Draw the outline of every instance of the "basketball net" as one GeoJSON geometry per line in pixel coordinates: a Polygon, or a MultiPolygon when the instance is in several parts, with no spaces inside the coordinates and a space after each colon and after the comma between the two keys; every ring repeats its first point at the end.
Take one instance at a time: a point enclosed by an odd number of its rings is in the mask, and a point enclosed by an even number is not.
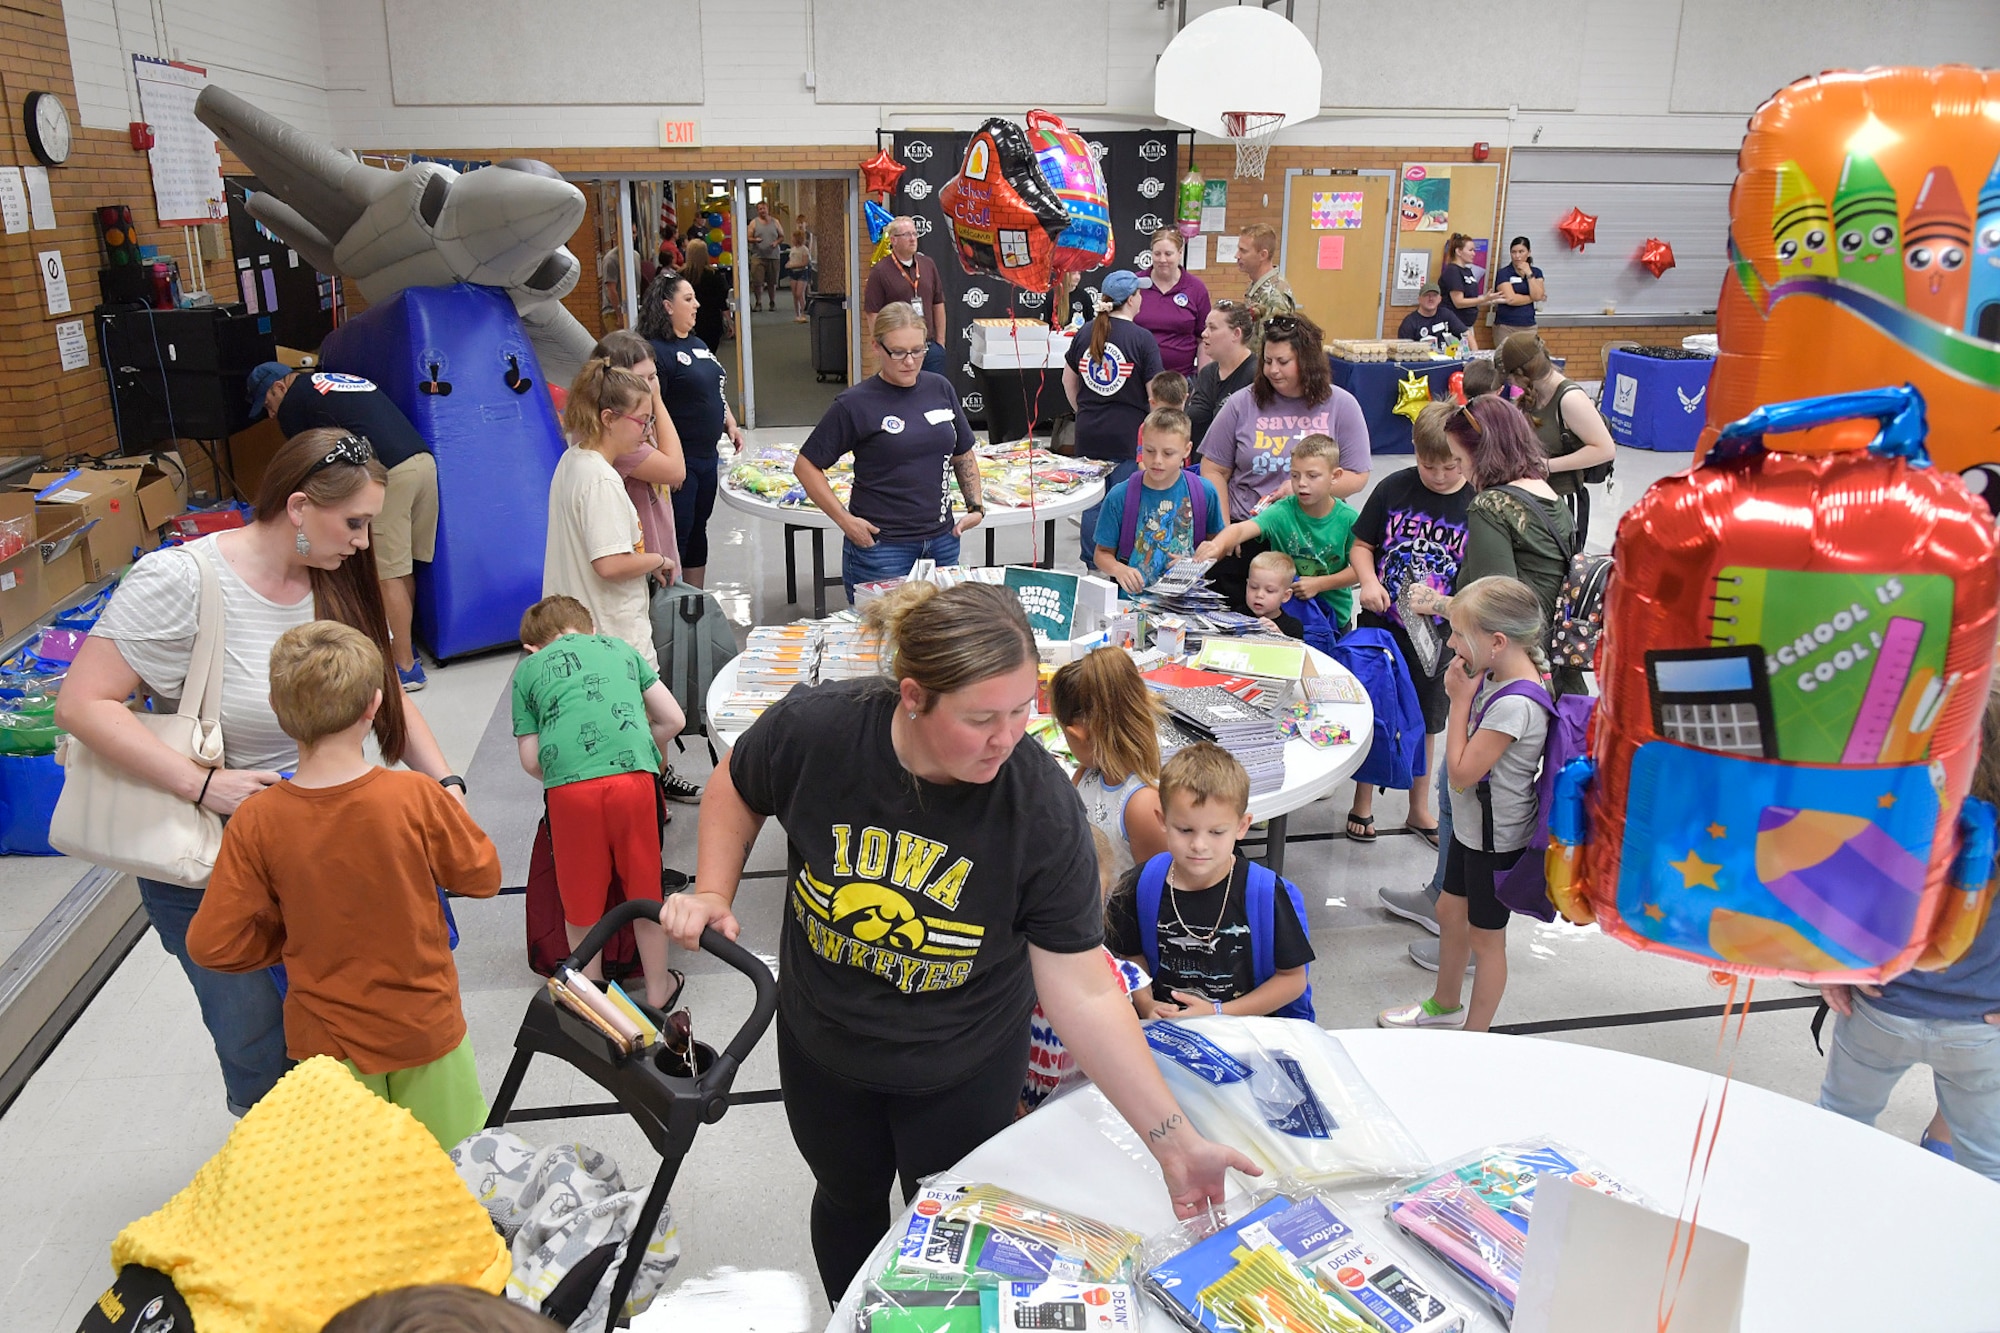
{"type": "Polygon", "coordinates": [[[1286,117],[1282,112],[1228,111],[1221,114],[1226,136],[1236,141],[1236,177],[1263,179],[1269,150],[1286,117]]]}

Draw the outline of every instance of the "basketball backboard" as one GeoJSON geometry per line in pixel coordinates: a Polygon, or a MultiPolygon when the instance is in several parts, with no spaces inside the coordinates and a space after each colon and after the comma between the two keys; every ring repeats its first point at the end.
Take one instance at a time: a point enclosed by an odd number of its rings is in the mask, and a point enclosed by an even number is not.
{"type": "Polygon", "coordinates": [[[1275,113],[1284,116],[1283,125],[1292,127],[1319,115],[1322,80],[1321,63],[1310,38],[1287,19],[1253,4],[1214,9],[1187,24],[1161,55],[1155,69],[1155,114],[1215,137],[1234,138],[1224,119],[1229,112],[1275,113]]]}

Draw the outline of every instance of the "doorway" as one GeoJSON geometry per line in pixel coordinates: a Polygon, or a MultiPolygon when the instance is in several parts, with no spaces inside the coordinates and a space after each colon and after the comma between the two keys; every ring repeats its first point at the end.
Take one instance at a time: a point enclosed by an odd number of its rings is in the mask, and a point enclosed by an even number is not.
{"type": "Polygon", "coordinates": [[[846,299],[850,177],[846,177],[746,178],[744,196],[747,209],[739,256],[748,297],[738,315],[751,326],[746,346],[752,362],[753,423],[760,427],[809,427],[817,423],[849,380],[850,312],[846,299]],[[779,237],[774,254],[759,257],[755,241],[760,229],[774,225],[779,237]]]}
{"type": "Polygon", "coordinates": [[[1281,268],[1292,288],[1300,310],[1314,320],[1329,338],[1375,339],[1383,336],[1392,218],[1392,172],[1377,169],[1335,174],[1289,170],[1286,175],[1284,223],[1281,244],[1281,268]]]}

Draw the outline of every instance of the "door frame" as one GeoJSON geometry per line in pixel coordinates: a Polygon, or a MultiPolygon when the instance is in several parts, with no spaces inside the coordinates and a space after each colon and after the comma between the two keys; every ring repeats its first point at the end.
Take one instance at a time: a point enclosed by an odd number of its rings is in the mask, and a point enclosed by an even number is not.
{"type": "MultiPolygon", "coordinates": [[[[858,235],[862,225],[858,175],[852,171],[791,169],[756,172],[757,180],[841,180],[844,187],[844,206],[848,224],[843,252],[847,267],[849,374],[851,384],[860,365],[863,333],[859,313],[861,274],[858,235]]],[[[704,171],[682,169],[654,171],[575,171],[562,173],[572,183],[616,182],[619,186],[622,235],[628,235],[633,219],[633,187],[640,181],[712,181],[723,178],[730,182],[734,235],[741,240],[750,210],[747,204],[747,182],[752,173],[746,170],[704,171]]],[[[748,317],[738,320],[737,338],[743,414],[740,424],[747,429],[756,427],[754,334],[748,317]]],[[[636,265],[628,253],[626,295],[628,328],[636,324],[636,265]]],[[[736,296],[740,317],[747,309],[749,264],[742,260],[736,266],[736,296]]]]}
{"type": "MultiPolygon", "coordinates": [[[[1332,168],[1310,168],[1286,167],[1281,217],[1280,250],[1278,261],[1280,271],[1288,271],[1291,238],[1290,207],[1295,177],[1306,176],[1325,178],[1352,176],[1359,177],[1386,177],[1391,179],[1390,201],[1392,212],[1396,201],[1393,182],[1398,176],[1398,171],[1381,168],[1366,168],[1338,171],[1332,168]]],[[[1394,256],[1394,234],[1392,230],[1385,234],[1381,272],[1379,276],[1376,339],[1382,338],[1385,324],[1389,282],[1394,256]]]]}

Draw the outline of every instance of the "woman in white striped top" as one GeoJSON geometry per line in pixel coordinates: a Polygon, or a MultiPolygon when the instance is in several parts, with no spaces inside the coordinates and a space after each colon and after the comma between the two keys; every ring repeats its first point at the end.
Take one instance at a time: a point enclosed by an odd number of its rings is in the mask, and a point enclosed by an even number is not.
{"type": "MultiPolygon", "coordinates": [[[[269,657],[283,631],[322,617],[350,624],[377,642],[386,664],[394,661],[370,543],[370,525],[385,500],[385,473],[366,440],[327,428],[298,434],[277,452],[266,471],[251,525],[148,554],[132,567],[75,660],[57,702],[57,723],[94,752],[137,778],[224,815],[297,764],[297,745],[284,733],[269,705],[269,657]],[[207,770],[172,752],[135,719],[127,703],[139,689],[171,701],[182,693],[198,624],[201,577],[196,552],[213,564],[221,596],[224,658],[220,719],[224,745],[223,768],[207,770]]],[[[203,891],[141,878],[140,894],[156,931],[190,978],[221,1063],[230,1110],[240,1116],[288,1070],[280,996],[267,972],[233,975],[208,971],[188,959],[184,938],[203,891]]],[[[388,665],[374,733],[385,763],[401,762],[463,791],[419,712],[409,701],[388,665]]]]}

